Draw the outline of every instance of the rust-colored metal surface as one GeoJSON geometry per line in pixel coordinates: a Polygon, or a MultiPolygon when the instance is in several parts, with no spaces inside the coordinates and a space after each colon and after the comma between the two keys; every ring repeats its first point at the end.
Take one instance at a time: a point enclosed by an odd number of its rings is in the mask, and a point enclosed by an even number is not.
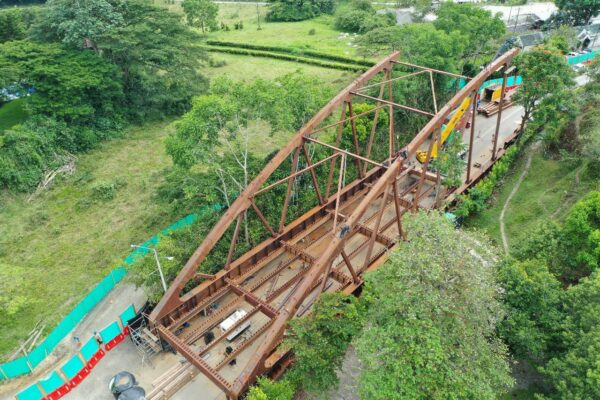
{"type": "MultiPolygon", "coordinates": [[[[227,210],[188,261],[152,313],[150,318],[160,336],[191,362],[230,399],[238,399],[258,375],[270,371],[277,375],[291,362],[287,351],[275,350],[283,339],[288,320],[307,314],[322,291],[342,291],[350,293],[361,285],[364,272],[379,265],[386,259],[388,251],[405,238],[401,216],[416,209],[431,209],[441,204],[443,199],[464,191],[482,175],[504,151],[504,145],[517,134],[512,132],[499,139],[500,112],[496,132],[487,145],[477,149],[473,144],[473,126],[470,134],[468,160],[460,187],[450,191],[442,186],[440,174],[431,169],[431,151],[443,123],[467,96],[475,96],[482,83],[500,69],[506,71],[518,49],[503,55],[473,78],[439,110],[434,77],[458,75],[401,62],[398,53],[392,54],[363,74],[335,97],[296,133],[285,147],[277,153],[227,210]],[[422,110],[412,105],[400,104],[394,97],[392,82],[423,77],[431,88],[432,110],[422,110]],[[307,175],[315,192],[316,204],[300,217],[286,224],[296,178],[307,175]],[[243,221],[250,212],[257,217],[270,237],[238,258],[234,257],[243,221]],[[406,146],[398,148],[398,128],[393,122],[394,109],[430,118],[406,146]],[[223,269],[214,275],[198,274],[198,268],[231,225],[233,234],[223,269]],[[282,216],[277,223],[269,222],[257,204],[256,197],[280,185],[287,187],[277,204],[268,204],[282,216]],[[373,122],[361,149],[356,120],[373,116],[373,122]],[[286,160],[293,165],[284,179],[269,179],[286,160]],[[311,148],[316,146],[326,149],[329,154],[319,159],[311,159],[311,148]],[[356,180],[346,183],[346,172],[350,163],[356,163],[356,180]],[[419,164],[415,158],[416,151],[423,148],[429,152],[425,163],[419,164]],[[239,309],[244,316],[228,326],[222,322],[239,309]],[[387,112],[389,123],[385,128],[376,126],[382,109],[387,112]],[[190,281],[199,277],[205,280],[181,296],[190,281]],[[358,103],[369,103],[373,109],[356,114],[358,103]],[[343,134],[351,136],[350,145],[342,146],[343,134]],[[328,172],[319,176],[316,169],[328,167],[328,172]],[[304,159],[305,168],[299,166],[300,157],[304,159]]],[[[473,113],[464,115],[475,126],[475,117],[473,113]]]]}

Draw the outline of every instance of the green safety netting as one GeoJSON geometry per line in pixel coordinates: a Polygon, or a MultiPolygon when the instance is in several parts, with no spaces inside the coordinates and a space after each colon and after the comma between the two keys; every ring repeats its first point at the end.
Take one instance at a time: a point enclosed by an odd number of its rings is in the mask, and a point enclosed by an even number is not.
{"type": "Polygon", "coordinates": [[[569,57],[568,56],[567,61],[569,65],[573,65],[581,63],[590,62],[595,59],[595,56],[600,52],[598,51],[592,51],[594,52],[581,54],[574,56],[569,57]]]}
{"type": "Polygon", "coordinates": [[[65,384],[64,380],[55,372],[57,371],[53,371],[46,379],[38,381],[39,383],[47,394],[49,394],[65,384]]]}
{"type": "Polygon", "coordinates": [[[0,370],[2,371],[2,379],[9,378],[9,379],[15,377],[27,374],[31,371],[26,357],[22,357],[7,363],[0,366],[0,370]]]}
{"type": "MultiPolygon", "coordinates": [[[[502,84],[503,78],[499,78],[497,79],[492,79],[484,82],[480,87],[478,94],[481,94],[485,88],[491,85],[498,84],[502,84]]],[[[522,84],[522,77],[520,76],[514,77],[516,76],[508,76],[507,79],[507,87],[510,87],[522,84]]],[[[458,79],[459,83],[459,89],[465,88],[467,81],[463,78],[458,79]]],[[[452,81],[452,86],[455,81],[452,81]]]]}
{"type": "Polygon", "coordinates": [[[110,341],[112,340],[120,334],[121,334],[121,330],[117,322],[115,321],[99,332],[102,339],[105,343],[110,341]]]}
{"type": "Polygon", "coordinates": [[[43,399],[43,395],[41,391],[37,385],[33,384],[27,388],[17,394],[16,397],[19,400],[39,400],[43,399]]]}
{"type": "MultiPolygon", "coordinates": [[[[95,305],[99,303],[123,278],[127,273],[126,267],[122,266],[110,272],[59,324],[31,353],[13,361],[0,365],[0,381],[28,374],[47,357],[95,305]]],[[[185,227],[193,223],[199,215],[211,210],[218,211],[223,207],[219,205],[213,205],[202,208],[198,213],[191,214],[179,220],[142,244],[142,246],[155,246],[159,241],[161,236],[185,227]]],[[[137,257],[148,254],[149,250],[141,248],[137,248],[122,261],[125,266],[131,265],[137,257]]]]}
{"type": "Polygon", "coordinates": [[[99,345],[94,337],[91,337],[82,347],[80,351],[86,361],[89,361],[98,351],[100,349],[99,345]]]}
{"type": "Polygon", "coordinates": [[[61,369],[69,381],[73,379],[84,367],[84,365],[78,355],[75,355],[61,367],[61,369]]]}
{"type": "Polygon", "coordinates": [[[132,304],[123,311],[119,316],[123,326],[126,326],[130,320],[134,318],[136,314],[135,311],[133,304],[132,304]]]}

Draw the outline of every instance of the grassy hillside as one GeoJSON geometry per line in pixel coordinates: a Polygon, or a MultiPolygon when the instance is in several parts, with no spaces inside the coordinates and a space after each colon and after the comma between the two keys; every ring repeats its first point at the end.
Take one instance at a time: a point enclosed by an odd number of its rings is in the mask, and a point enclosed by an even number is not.
{"type": "MultiPolygon", "coordinates": [[[[534,227],[541,222],[550,219],[561,219],[574,203],[590,191],[600,189],[600,182],[589,178],[580,164],[574,164],[545,157],[541,148],[533,156],[530,170],[509,205],[505,214],[505,225],[509,246],[519,241],[534,227]]],[[[503,206],[525,165],[527,153],[526,152],[513,169],[502,186],[495,195],[490,207],[466,221],[466,226],[480,228],[486,230],[496,243],[501,244],[499,217],[503,206]]]]}
{"type": "Polygon", "coordinates": [[[26,336],[38,319],[45,318],[49,328],[70,311],[74,305],[130,251],[129,244],[140,242],[169,223],[170,219],[153,199],[156,188],[161,182],[161,171],[171,164],[163,149],[163,141],[169,130],[167,123],[127,130],[123,138],[106,143],[99,150],[79,157],[76,171],[72,176],[61,178],[51,189],[29,202],[27,195],[12,195],[5,192],[0,198],[0,262],[11,266],[14,281],[22,284],[20,292],[33,303],[19,312],[18,319],[0,326],[0,355],[10,351],[26,336]],[[115,186],[114,192],[109,188],[115,186]]]}

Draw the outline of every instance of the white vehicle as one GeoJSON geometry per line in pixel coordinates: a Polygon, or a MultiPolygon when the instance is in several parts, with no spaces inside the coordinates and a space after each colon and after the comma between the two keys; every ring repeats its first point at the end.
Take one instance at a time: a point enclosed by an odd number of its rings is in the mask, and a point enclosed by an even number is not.
{"type": "MultiPolygon", "coordinates": [[[[238,309],[227,318],[220,323],[219,327],[222,333],[224,333],[227,331],[247,315],[246,311],[242,309],[238,309]]],[[[230,342],[251,326],[251,322],[248,320],[240,325],[225,338],[230,342]]]]}

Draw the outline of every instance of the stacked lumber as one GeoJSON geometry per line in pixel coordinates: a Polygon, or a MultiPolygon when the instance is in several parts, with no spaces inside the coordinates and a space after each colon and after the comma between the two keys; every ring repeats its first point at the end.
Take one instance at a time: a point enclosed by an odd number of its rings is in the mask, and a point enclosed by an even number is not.
{"type": "MultiPolygon", "coordinates": [[[[499,109],[499,101],[491,101],[486,103],[482,103],[477,109],[478,113],[481,113],[489,117],[498,113],[499,109]]],[[[516,91],[515,90],[506,93],[504,98],[503,109],[509,108],[513,105],[512,96],[516,91]]]]}
{"type": "Polygon", "coordinates": [[[200,371],[186,360],[181,360],[178,363],[169,369],[155,380],[152,384],[153,388],[146,396],[146,400],[166,400],[170,398],[179,390],[193,379],[198,373],[200,371]]]}

